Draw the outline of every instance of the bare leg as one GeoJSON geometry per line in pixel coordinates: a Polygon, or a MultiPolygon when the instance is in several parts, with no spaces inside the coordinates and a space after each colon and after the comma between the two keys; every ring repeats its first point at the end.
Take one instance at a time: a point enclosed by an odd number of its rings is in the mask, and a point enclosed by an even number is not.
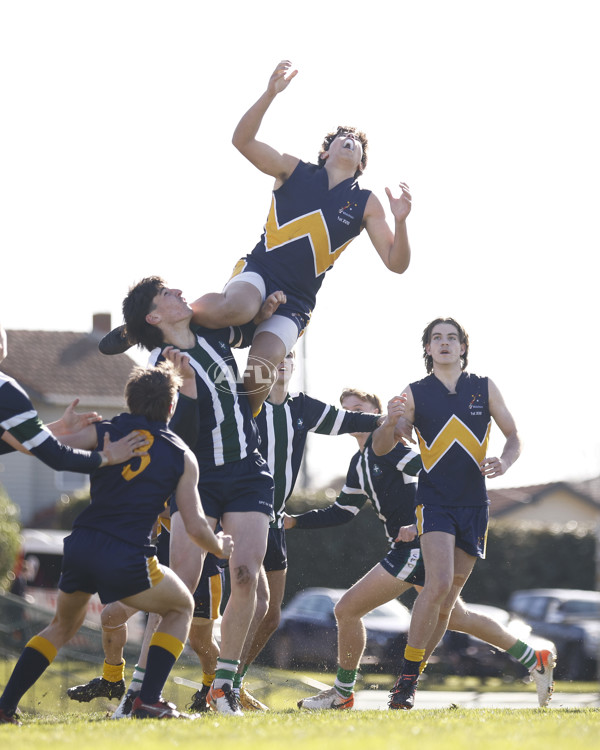
{"type": "Polygon", "coordinates": [[[361,579],[352,586],[342,597],[338,602],[334,610],[337,621],[338,631],[338,666],[347,670],[357,670],[366,644],[366,634],[362,619],[367,613],[400,595],[412,586],[408,583],[398,580],[385,570],[381,565],[377,564],[361,579]]]}
{"type": "Polygon", "coordinates": [[[253,618],[250,624],[240,659],[241,667],[251,663],[255,657],[250,660],[250,654],[254,647],[256,637],[262,626],[270,606],[270,590],[267,575],[263,567],[261,565],[257,585],[256,606],[253,618]]]}
{"type": "Polygon", "coordinates": [[[251,664],[261,652],[272,635],[278,628],[281,617],[281,607],[285,590],[287,569],[266,572],[266,577],[268,582],[269,594],[269,599],[267,612],[257,628],[253,639],[247,651],[242,660],[242,664],[251,664]]]}
{"type": "Polygon", "coordinates": [[[193,321],[208,328],[216,329],[233,325],[242,325],[253,320],[261,308],[262,298],[260,291],[251,283],[237,281],[221,293],[209,293],[194,301],[191,305],[194,314],[193,321]]]}
{"type": "Polygon", "coordinates": [[[127,639],[127,620],[137,611],[118,602],[113,602],[104,607],[101,614],[102,634],[102,644],[106,663],[112,665],[120,665],[123,660],[123,652],[127,639]]]}
{"type": "Polygon", "coordinates": [[[243,375],[244,385],[253,414],[257,413],[268,396],[277,376],[277,368],[286,356],[286,348],[282,340],[272,332],[264,331],[255,335],[249,354],[246,369],[243,375]]]}
{"type": "Polygon", "coordinates": [[[90,594],[82,592],[76,592],[68,594],[59,590],[55,615],[51,623],[42,631],[38,635],[49,641],[58,650],[74,636],[82,625],[86,615],[90,594]]]}
{"type": "Polygon", "coordinates": [[[191,647],[198,657],[204,673],[212,676],[216,670],[217,661],[219,654],[219,647],[214,637],[213,630],[214,621],[206,618],[194,617],[190,628],[189,641],[191,647]]]}
{"type": "Polygon", "coordinates": [[[221,628],[221,658],[233,661],[239,660],[256,605],[256,592],[259,573],[265,553],[269,520],[265,513],[253,512],[226,513],[223,517],[222,524],[225,532],[234,538],[234,549],[229,562],[231,594],[224,613],[221,628]]]}
{"type": "Polygon", "coordinates": [[[452,630],[467,633],[505,651],[509,649],[516,644],[518,639],[495,620],[485,615],[468,610],[459,596],[452,612],[448,627],[452,630]]]}
{"type": "MultiPolygon", "coordinates": [[[[443,636],[446,631],[451,614],[462,589],[467,581],[475,563],[476,558],[455,547],[453,564],[454,573],[450,590],[438,609],[438,619],[427,642],[424,659],[427,660],[443,636]]],[[[424,592],[417,597],[417,603],[424,592]]]]}

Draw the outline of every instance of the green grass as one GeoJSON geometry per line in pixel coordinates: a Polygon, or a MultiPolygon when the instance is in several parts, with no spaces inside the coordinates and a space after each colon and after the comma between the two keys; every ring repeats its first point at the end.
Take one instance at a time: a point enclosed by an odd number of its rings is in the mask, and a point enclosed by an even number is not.
{"type": "Polygon", "coordinates": [[[365,711],[312,714],[288,711],[235,718],[207,716],[193,722],[173,721],[106,721],[97,713],[84,718],[79,714],[66,714],[58,718],[36,718],[23,727],[0,726],[0,743],[3,750],[42,747],[46,750],[97,750],[109,747],[113,750],[129,750],[133,747],[154,750],[175,747],[181,750],[214,747],[220,750],[282,750],[330,750],[334,747],[355,750],[370,748],[412,747],[421,750],[463,750],[467,747],[489,750],[504,750],[511,747],[524,747],[530,749],[558,750],[566,746],[571,750],[593,750],[600,747],[600,712],[591,709],[550,711],[541,709],[525,710],[448,709],[405,712],[365,711]]]}
{"type": "MultiPolygon", "coordinates": [[[[467,747],[485,750],[505,750],[513,745],[531,750],[564,750],[600,750],[600,709],[471,709],[417,710],[410,712],[364,711],[308,713],[296,710],[296,700],[315,691],[301,682],[296,673],[255,669],[250,673],[249,688],[273,709],[267,714],[248,714],[239,719],[210,714],[193,721],[106,721],[117,701],[94,701],[90,704],[74,704],[65,697],[66,687],[99,675],[99,668],[93,665],[57,661],[21,702],[24,723],[22,727],[0,726],[0,749],[7,750],[42,747],[46,750],[137,750],[194,749],[211,746],[223,750],[313,750],[354,750],[399,748],[406,745],[413,750],[463,750],[467,747]]],[[[432,685],[426,689],[500,691],[535,689],[519,682],[508,684],[498,680],[479,681],[473,678],[448,678],[445,682],[432,685]]],[[[164,694],[183,708],[190,698],[193,688],[169,681],[164,694]]],[[[375,686],[383,690],[388,689],[394,679],[388,675],[364,675],[359,689],[375,686]]],[[[196,666],[177,665],[173,675],[189,680],[199,679],[200,671],[196,666]]],[[[15,662],[0,662],[0,685],[5,682],[15,662]]],[[[333,674],[306,673],[302,676],[333,684],[333,674]]],[[[598,692],[598,683],[579,683],[581,692],[598,692]]],[[[556,689],[564,692],[575,684],[558,683],[556,689]]]]}

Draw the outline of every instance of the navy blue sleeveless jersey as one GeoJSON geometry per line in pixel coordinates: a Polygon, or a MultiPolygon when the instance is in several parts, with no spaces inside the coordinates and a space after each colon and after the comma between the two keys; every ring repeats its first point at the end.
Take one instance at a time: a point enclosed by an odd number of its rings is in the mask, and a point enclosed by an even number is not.
{"type": "MultiPolygon", "coordinates": [[[[0,372],[0,436],[6,431],[11,435],[37,458],[53,469],[59,471],[70,471],[80,473],[90,473],[99,467],[102,459],[98,451],[91,452],[73,449],[60,443],[41,421],[24,389],[12,378],[0,372]]],[[[0,454],[13,452],[14,448],[0,439],[0,454]]]]}
{"type": "Polygon", "coordinates": [[[372,451],[371,436],[365,445],[363,452],[359,451],[352,457],[343,489],[334,504],[326,508],[309,511],[296,517],[297,528],[319,528],[340,525],[353,519],[368,499],[371,503],[378,517],[383,523],[388,541],[395,548],[405,547],[412,548],[418,547],[418,540],[409,543],[394,542],[401,526],[409,525],[415,523],[415,486],[414,477],[418,475],[421,469],[421,460],[418,454],[401,444],[396,445],[394,449],[386,455],[378,456],[372,451]]]}
{"type": "Polygon", "coordinates": [[[124,413],[108,421],[96,424],[99,445],[103,443],[105,432],[110,435],[111,440],[119,439],[133,430],[140,430],[149,441],[149,446],[143,448],[149,455],[136,458],[124,464],[106,467],[92,474],[90,492],[91,502],[74,521],[74,528],[83,527],[96,529],[130,544],[145,548],[151,541],[151,532],[158,516],[164,509],[166,501],[175,490],[184,470],[184,455],[187,447],[164,423],[150,422],[144,417],[124,413]]]}
{"type": "Polygon", "coordinates": [[[284,402],[278,405],[265,401],[261,412],[255,419],[260,437],[259,450],[268,464],[274,480],[274,507],[276,519],[271,525],[282,527],[286,501],[292,493],[298,476],[309,432],[326,435],[334,435],[357,432],[370,432],[377,427],[380,415],[352,412],[322,402],[303,393],[297,393],[292,395],[288,394],[284,402]]]}
{"type": "MultiPolygon", "coordinates": [[[[239,371],[230,347],[238,342],[234,340],[235,329],[230,328],[213,330],[192,325],[196,338],[195,347],[183,351],[189,355],[191,365],[195,371],[198,394],[196,405],[199,419],[195,443],[190,445],[198,461],[201,470],[241,460],[258,449],[258,434],[239,371]]],[[[159,348],[151,352],[149,364],[153,365],[164,359],[159,348]]],[[[187,405],[181,399],[170,422],[177,421],[182,408],[187,405]]]]}
{"type": "Polygon", "coordinates": [[[420,381],[410,384],[415,406],[414,424],[418,438],[423,466],[419,479],[417,493],[417,504],[429,505],[472,506],[489,504],[485,483],[479,467],[486,455],[491,427],[488,393],[488,379],[463,372],[460,376],[454,393],[450,392],[442,382],[433,374],[420,381]]]}
{"type": "Polygon", "coordinates": [[[299,302],[307,314],[314,308],[316,296],[326,273],[349,244],[361,232],[365,207],[371,192],[360,188],[352,177],[329,190],[327,170],[316,165],[300,161],[291,175],[273,194],[270,210],[262,237],[248,258],[252,260],[252,268],[265,275],[272,283],[272,288],[283,290],[288,296],[288,305],[299,302]]]}

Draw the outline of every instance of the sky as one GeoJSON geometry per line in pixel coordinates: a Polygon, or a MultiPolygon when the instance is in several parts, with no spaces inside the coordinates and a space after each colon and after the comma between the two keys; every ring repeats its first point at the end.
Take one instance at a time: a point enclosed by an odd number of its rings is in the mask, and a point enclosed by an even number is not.
{"type": "MultiPolygon", "coordinates": [[[[595,333],[598,316],[600,117],[597,92],[600,61],[594,1],[377,1],[325,5],[309,0],[300,3],[115,0],[34,1],[0,4],[0,251],[2,259],[1,323],[8,329],[88,331],[95,312],[110,312],[115,324],[121,321],[120,303],[131,283],[156,273],[191,299],[223,287],[237,259],[251,250],[259,239],[268,212],[272,179],[256,170],[230,144],[239,117],[261,95],[278,60],[290,59],[299,73],[266,114],[259,137],[281,151],[314,162],[324,134],[341,124],[364,129],[369,139],[369,163],[360,183],[380,198],[390,218],[385,186],[397,194],[400,180],[410,184],[414,206],[407,221],[413,260],[403,276],[387,271],[364,233],[352,243],[325,278],[305,341],[304,375],[292,385],[333,404],[344,386],[359,387],[387,400],[424,375],[420,343],[422,329],[436,316],[453,316],[470,335],[469,371],[494,379],[517,422],[524,441],[523,457],[503,476],[488,483],[489,488],[586,479],[600,474],[600,400],[595,385],[600,359],[595,333]]],[[[311,436],[306,461],[311,482],[319,486],[344,473],[356,445],[352,437],[311,436]]],[[[502,434],[493,430],[490,456],[502,452],[502,434]]]]}

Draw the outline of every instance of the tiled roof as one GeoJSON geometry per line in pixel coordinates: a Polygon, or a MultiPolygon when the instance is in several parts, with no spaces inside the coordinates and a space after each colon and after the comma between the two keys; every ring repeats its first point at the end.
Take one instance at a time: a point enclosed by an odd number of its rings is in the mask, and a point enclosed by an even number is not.
{"type": "Polygon", "coordinates": [[[122,406],[124,402],[124,386],[135,363],[127,354],[111,356],[102,355],[97,348],[99,339],[104,331],[90,333],[19,330],[8,330],[7,335],[7,356],[0,366],[1,370],[18,381],[32,398],[51,404],[65,405],[78,396],[83,403],[93,403],[99,406],[122,406]]]}
{"type": "Polygon", "coordinates": [[[556,488],[562,488],[577,495],[587,502],[600,506],[600,477],[579,482],[557,482],[513,488],[497,489],[489,489],[488,494],[490,501],[490,518],[506,515],[518,507],[536,502],[556,488]]]}

